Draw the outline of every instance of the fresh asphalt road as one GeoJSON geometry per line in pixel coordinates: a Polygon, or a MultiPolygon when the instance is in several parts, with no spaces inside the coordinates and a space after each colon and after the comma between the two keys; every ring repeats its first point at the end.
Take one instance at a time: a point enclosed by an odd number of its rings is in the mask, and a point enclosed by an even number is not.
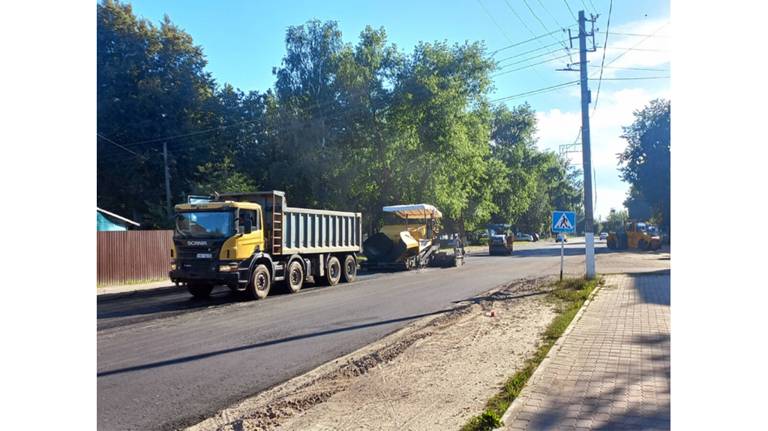
{"type": "MultiPolygon", "coordinates": [[[[515,279],[559,274],[560,246],[541,242],[518,247],[513,256],[489,256],[484,252],[470,255],[463,267],[445,269],[433,268],[409,272],[361,275],[355,283],[325,288],[307,287],[296,295],[276,294],[261,301],[241,302],[225,288],[218,288],[210,300],[193,300],[184,289],[166,288],[128,294],[100,295],[97,300],[98,359],[97,396],[97,421],[99,430],[172,429],[190,425],[242,399],[301,374],[325,362],[358,349],[422,317],[442,312],[458,302],[515,279]]],[[[597,272],[652,271],[669,267],[669,255],[654,253],[612,253],[597,243],[597,272]]],[[[566,274],[583,275],[584,245],[571,241],[566,247],[566,274]]]]}

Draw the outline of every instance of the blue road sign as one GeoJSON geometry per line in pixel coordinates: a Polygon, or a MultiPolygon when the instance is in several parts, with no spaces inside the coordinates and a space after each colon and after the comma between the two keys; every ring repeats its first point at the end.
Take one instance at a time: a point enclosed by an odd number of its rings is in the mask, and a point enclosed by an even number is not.
{"type": "Polygon", "coordinates": [[[558,233],[571,233],[575,232],[575,212],[567,211],[553,211],[552,222],[552,231],[558,233]]]}

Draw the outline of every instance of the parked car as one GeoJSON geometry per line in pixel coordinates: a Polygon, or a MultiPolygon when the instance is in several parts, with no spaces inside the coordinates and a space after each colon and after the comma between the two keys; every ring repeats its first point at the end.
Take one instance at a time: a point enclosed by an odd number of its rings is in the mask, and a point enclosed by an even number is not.
{"type": "Polygon", "coordinates": [[[559,233],[556,238],[556,242],[567,242],[567,238],[566,234],[560,233],[559,233]]]}
{"type": "Polygon", "coordinates": [[[599,238],[601,240],[607,240],[608,236],[608,232],[601,232],[599,238]]]}
{"type": "Polygon", "coordinates": [[[532,235],[520,232],[519,231],[516,235],[516,240],[521,241],[534,241],[532,235]]]}

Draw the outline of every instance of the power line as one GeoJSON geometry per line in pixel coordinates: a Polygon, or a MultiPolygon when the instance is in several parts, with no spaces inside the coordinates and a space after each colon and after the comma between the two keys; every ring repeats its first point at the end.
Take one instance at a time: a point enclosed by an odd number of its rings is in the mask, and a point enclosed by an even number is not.
{"type": "MultiPolygon", "coordinates": [[[[502,47],[491,52],[490,55],[492,56],[501,51],[516,47],[548,36],[552,34],[558,33],[562,30],[558,30],[539,35],[535,37],[518,42],[512,44],[507,46],[502,47]]],[[[564,28],[566,29],[574,27],[574,25],[564,28]]]]}
{"type": "MultiPolygon", "coordinates": [[[[528,31],[531,35],[535,36],[535,34],[515,10],[510,4],[508,0],[504,0],[504,2],[512,12],[518,20],[528,31]]],[[[546,28],[545,31],[549,31],[546,28]]]]}
{"type": "Polygon", "coordinates": [[[541,88],[509,96],[499,98],[489,101],[492,103],[532,95],[544,93],[561,89],[566,87],[575,85],[580,81],[575,80],[573,81],[565,82],[563,83],[541,88]]]}
{"type": "MultiPolygon", "coordinates": [[[[590,9],[583,0],[581,0],[581,2],[584,8],[584,10],[588,10],[587,11],[590,9]]],[[[593,4],[592,11],[592,13],[596,13],[596,9],[593,4]]]]}
{"type": "MultiPolygon", "coordinates": [[[[646,36],[632,47],[633,48],[637,47],[638,46],[653,36],[669,24],[669,22],[666,22],[650,34],[646,36]]],[[[627,50],[626,50],[625,51],[615,57],[607,63],[607,65],[611,65],[612,64],[622,57],[627,53],[631,51],[627,50]]]]}
{"type": "Polygon", "coordinates": [[[491,76],[491,77],[495,77],[503,75],[517,71],[526,69],[535,66],[542,64],[548,63],[563,58],[570,57],[570,55],[566,54],[561,56],[551,58],[540,62],[534,63],[517,68],[509,70],[504,71],[491,76]]]}
{"type": "Polygon", "coordinates": [[[138,157],[143,158],[145,158],[144,157],[137,153],[114,141],[98,133],[97,132],[97,137],[99,137],[108,142],[138,157]]]}
{"type": "Polygon", "coordinates": [[[544,49],[560,44],[559,42],[555,42],[547,45],[541,46],[541,47],[522,52],[519,53],[514,55],[497,60],[497,64],[507,60],[519,57],[524,55],[543,50],[544,49]]]}
{"type": "Polygon", "coordinates": [[[577,19],[570,6],[567,1],[568,0],[563,0],[569,12],[574,20],[578,20],[577,19]]]}
{"type": "MultiPolygon", "coordinates": [[[[295,121],[291,119],[283,120],[274,125],[270,130],[275,131],[287,132],[303,128],[307,126],[307,121],[330,120],[350,113],[357,109],[354,105],[325,115],[316,115],[307,120],[305,119],[299,121],[295,121]]],[[[205,147],[210,146],[209,142],[203,141],[187,143],[183,149],[193,149],[197,147],[205,147]]],[[[242,124],[241,122],[202,131],[208,133],[218,131],[230,127],[242,124]]],[[[174,139],[184,138],[191,134],[186,134],[173,137],[153,139],[151,141],[161,140],[165,142],[174,139]]],[[[116,153],[108,153],[101,157],[107,160],[117,155],[116,153]]],[[[311,105],[317,107],[334,103],[334,101],[321,104],[311,105]]],[[[379,113],[387,112],[390,108],[384,108],[379,113]]],[[[256,122],[261,120],[249,120],[246,122],[256,122]]],[[[172,149],[179,149],[179,146],[173,147],[168,147],[172,149]]],[[[183,141],[177,141],[178,144],[183,141]]]]}
{"type": "Polygon", "coordinates": [[[594,116],[597,106],[599,99],[600,90],[601,86],[607,48],[607,42],[609,33],[611,16],[612,12],[612,8],[613,0],[610,0],[609,10],[605,35],[604,46],[603,52],[600,69],[600,74],[596,96],[592,114],[594,116]]]}
{"type": "Polygon", "coordinates": [[[509,42],[515,44],[512,41],[503,29],[495,19],[490,13],[481,0],[477,0],[478,4],[479,4],[486,14],[496,26],[502,34],[509,42]]]}
{"type": "Polygon", "coordinates": [[[670,69],[648,68],[629,67],[611,66],[604,66],[590,65],[587,67],[597,68],[610,69],[623,70],[646,71],[664,72],[668,72],[670,69]]]}
{"type": "MultiPolygon", "coordinates": [[[[601,80],[606,81],[630,80],[645,80],[664,79],[668,79],[671,77],[669,76],[651,76],[647,77],[637,77],[615,78],[604,78],[601,80]]],[[[596,79],[590,78],[589,79],[594,81],[596,79]]]]}
{"type": "MultiPolygon", "coordinates": [[[[124,145],[130,147],[146,144],[172,140],[189,137],[196,136],[213,132],[252,123],[256,123],[263,120],[261,119],[255,119],[251,120],[244,120],[229,124],[222,125],[210,128],[192,132],[139,141],[137,141],[124,145]]],[[[313,110],[319,108],[325,108],[338,103],[338,100],[331,100],[323,103],[317,103],[304,107],[305,110],[313,110]]],[[[354,96],[364,95],[363,89],[358,91],[354,91],[349,95],[354,96]]],[[[349,111],[353,110],[355,108],[351,107],[346,110],[349,111]]]]}
{"type": "MultiPolygon", "coordinates": [[[[549,30],[547,27],[531,7],[527,0],[523,0],[523,1],[525,5],[533,16],[537,20],[544,30],[548,32],[549,30]]],[[[560,42],[564,49],[568,52],[568,48],[565,44],[564,42],[560,41],[560,42]]]]}
{"type": "Polygon", "coordinates": [[[511,63],[507,63],[499,69],[501,70],[507,67],[518,64],[528,62],[528,61],[543,57],[560,52],[560,49],[556,49],[542,54],[540,54],[520,60],[511,63]]]}
{"type": "Polygon", "coordinates": [[[542,2],[541,0],[537,0],[537,1],[542,8],[549,17],[554,21],[556,25],[564,31],[565,27],[561,25],[557,19],[553,16],[542,2]]]}
{"type": "Polygon", "coordinates": [[[649,48],[645,48],[625,47],[603,47],[606,49],[622,50],[633,51],[657,52],[665,52],[669,51],[667,49],[649,48]]]}
{"type": "MultiPolygon", "coordinates": [[[[650,37],[663,38],[667,38],[670,37],[666,35],[644,34],[634,33],[612,32],[613,35],[621,36],[640,37],[650,37]]],[[[606,32],[600,31],[596,31],[596,33],[604,33],[606,32]]]]}

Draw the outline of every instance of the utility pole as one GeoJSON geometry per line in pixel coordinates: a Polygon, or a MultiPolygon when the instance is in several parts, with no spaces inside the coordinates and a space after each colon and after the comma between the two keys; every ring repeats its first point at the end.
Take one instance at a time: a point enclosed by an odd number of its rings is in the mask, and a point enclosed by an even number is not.
{"type": "Polygon", "coordinates": [[[169,218],[172,213],[171,199],[170,182],[170,177],[168,164],[168,160],[167,143],[163,141],[163,147],[164,169],[165,181],[166,203],[166,214],[169,218]]]}
{"type": "MultiPolygon", "coordinates": [[[[591,93],[588,86],[587,52],[595,52],[594,31],[594,24],[598,16],[592,15],[589,20],[582,9],[578,15],[579,64],[581,96],[582,125],[581,129],[582,147],[582,165],[584,176],[585,237],[586,273],[587,279],[593,279],[595,275],[594,230],[593,203],[593,190],[592,183],[593,171],[591,163],[591,151],[589,113],[589,105],[591,101],[591,93]],[[587,49],[587,37],[592,37],[592,49],[587,49]],[[590,32],[586,32],[587,21],[591,26],[590,32]]],[[[569,63],[567,68],[558,70],[567,71],[574,71],[569,63]]],[[[570,37],[571,43],[574,38],[570,37]]]]}
{"type": "Polygon", "coordinates": [[[581,93],[582,127],[582,149],[584,180],[585,233],[586,269],[586,278],[591,279],[595,278],[595,262],[594,245],[592,176],[589,113],[589,105],[591,101],[591,93],[588,87],[587,46],[587,36],[593,37],[593,51],[594,49],[594,22],[597,17],[591,17],[592,31],[586,32],[586,19],[583,9],[578,13],[579,36],[579,64],[581,93]]]}

